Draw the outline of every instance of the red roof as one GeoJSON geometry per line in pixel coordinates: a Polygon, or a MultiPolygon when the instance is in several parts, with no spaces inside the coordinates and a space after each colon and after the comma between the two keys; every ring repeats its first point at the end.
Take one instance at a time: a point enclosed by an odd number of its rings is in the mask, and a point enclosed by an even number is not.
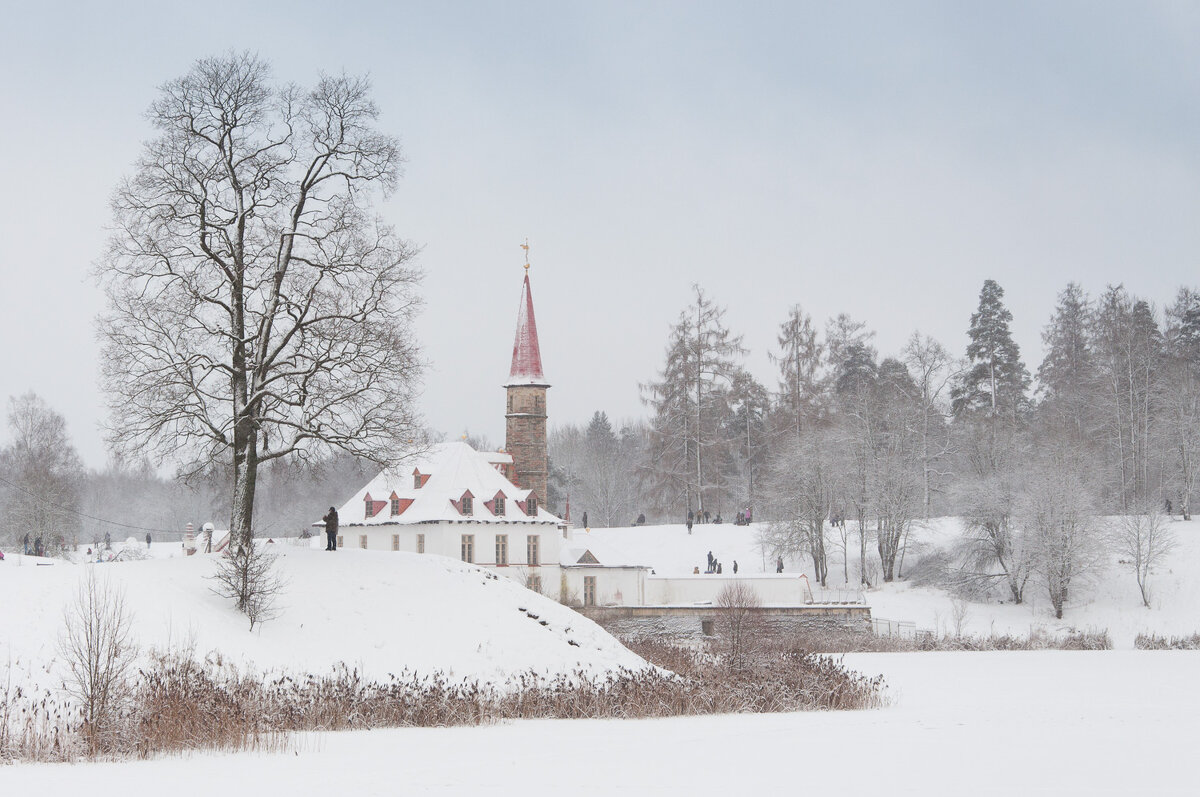
{"type": "Polygon", "coordinates": [[[526,273],[524,280],[515,338],[514,342],[509,384],[545,384],[541,362],[536,323],[528,273],[526,273]]]}

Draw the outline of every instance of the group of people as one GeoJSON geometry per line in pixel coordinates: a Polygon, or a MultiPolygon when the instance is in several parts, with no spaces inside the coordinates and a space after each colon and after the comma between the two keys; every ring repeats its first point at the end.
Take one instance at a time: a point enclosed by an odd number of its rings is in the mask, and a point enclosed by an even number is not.
{"type": "Polygon", "coordinates": [[[743,511],[739,511],[735,519],[734,524],[739,526],[748,525],[752,522],[752,513],[750,507],[748,507],[743,511]]]}
{"type": "MultiPolygon", "coordinates": [[[[709,551],[707,555],[707,565],[704,574],[723,574],[723,564],[709,551]]],[[[735,559],[732,564],[732,573],[737,574],[739,565],[735,559]]],[[[700,570],[698,566],[693,569],[693,574],[700,574],[700,570]]]]}
{"type": "Polygon", "coordinates": [[[721,524],[723,520],[719,510],[714,517],[708,510],[704,510],[698,513],[689,508],[685,521],[688,532],[690,534],[695,523],[706,523],[721,524]]]}

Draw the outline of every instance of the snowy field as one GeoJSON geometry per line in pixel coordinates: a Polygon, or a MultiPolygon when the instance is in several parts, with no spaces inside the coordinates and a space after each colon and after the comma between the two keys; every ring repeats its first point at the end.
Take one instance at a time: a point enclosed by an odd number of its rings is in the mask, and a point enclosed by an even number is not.
{"type": "MultiPolygon", "coordinates": [[[[933,794],[1196,794],[1191,751],[1200,735],[1200,652],[1121,651],[857,654],[844,657],[852,670],[886,677],[891,706],[860,712],[714,716],[641,721],[521,721],[486,727],[307,734],[289,738],[284,752],[268,754],[201,754],[139,762],[7,766],[0,770],[0,794],[84,792],[95,797],[148,793],[168,782],[177,794],[526,794],[552,788],[578,794],[775,794],[783,792],[933,794]],[[203,777],[179,776],[199,764],[203,777]]],[[[142,647],[191,648],[198,657],[216,650],[229,665],[263,671],[324,672],[341,661],[375,679],[406,669],[495,681],[531,668],[549,675],[581,669],[595,676],[644,664],[596,626],[565,607],[457,561],[431,556],[279,545],[280,569],[288,584],[279,616],[251,632],[227,600],[210,593],[213,557],[181,557],[177,546],[154,546],[151,560],[91,566],[125,591],[142,647]]],[[[1032,582],[1027,605],[969,603],[964,631],[1026,633],[1032,628],[1108,628],[1119,648],[1130,648],[1138,630],[1180,635],[1200,631],[1200,523],[1172,523],[1180,544],[1154,580],[1154,608],[1142,608],[1133,575],[1116,565],[1076,593],[1063,622],[1056,621],[1032,582]]],[[[61,666],[55,650],[63,611],[84,567],[11,554],[1,565],[0,681],[36,688],[57,685],[61,666]]],[[[645,560],[663,574],[686,573],[711,550],[728,565],[736,558],[749,573],[770,565],[756,548],[755,528],[698,525],[689,537],[682,525],[580,532],[577,541],[611,565],[645,560]]],[[[867,593],[874,615],[950,631],[950,596],[901,583],[867,593]]],[[[958,522],[942,519],[916,538],[926,549],[950,543],[958,522]]],[[[786,564],[791,573],[808,569],[797,560],[786,564]]]]}
{"type": "MultiPolygon", "coordinates": [[[[1116,648],[1131,649],[1138,632],[1183,636],[1200,632],[1200,521],[1174,521],[1169,524],[1179,544],[1151,577],[1152,608],[1143,607],[1133,570],[1119,564],[1114,554],[1105,570],[1073,588],[1062,620],[1055,619],[1045,589],[1032,577],[1025,591],[1025,602],[1020,605],[979,601],[967,603],[960,631],[975,635],[1010,634],[1025,637],[1033,630],[1107,629],[1116,648]]],[[[691,536],[682,524],[625,528],[578,530],[575,545],[591,549],[603,564],[648,564],[660,575],[688,575],[698,564],[703,572],[709,550],[723,563],[726,576],[736,559],[741,573],[774,572],[771,556],[758,544],[758,523],[745,528],[728,524],[694,526],[691,536]]],[[[944,634],[955,633],[953,598],[943,590],[918,588],[902,581],[891,584],[879,584],[865,594],[873,616],[944,634]]],[[[909,573],[923,552],[950,545],[962,531],[957,518],[939,518],[913,531],[904,570],[909,573]]],[[[831,590],[845,586],[841,551],[831,551],[828,584],[831,590]]],[[[791,558],[784,563],[787,572],[812,573],[811,561],[791,558]]],[[[856,543],[851,541],[850,586],[858,581],[856,543]]],[[[879,562],[873,545],[868,546],[868,556],[879,562]]]]}
{"type": "Polygon", "coordinates": [[[858,671],[886,676],[894,702],[888,709],[857,712],[739,715],[636,721],[518,721],[490,727],[385,730],[303,735],[278,754],[203,755],[123,763],[60,765],[18,765],[0,769],[0,784],[6,794],[87,794],[91,797],[115,797],[156,792],[168,784],[173,795],[461,794],[526,795],[532,793],[706,795],[840,794],[1005,795],[1196,795],[1194,748],[1200,733],[1200,690],[1194,686],[1200,653],[1167,651],[1039,652],[858,654],[845,659],[858,671]]]}

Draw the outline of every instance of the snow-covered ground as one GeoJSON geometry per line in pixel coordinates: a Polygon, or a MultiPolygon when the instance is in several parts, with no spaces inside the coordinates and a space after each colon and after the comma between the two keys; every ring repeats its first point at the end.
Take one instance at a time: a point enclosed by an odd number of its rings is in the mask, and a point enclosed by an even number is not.
{"type": "Polygon", "coordinates": [[[847,657],[847,663],[865,673],[886,675],[894,704],[877,711],[715,716],[638,721],[521,721],[486,727],[382,730],[300,736],[278,754],[203,755],[138,762],[65,765],[19,765],[0,769],[5,794],[87,794],[92,797],[155,793],[167,784],[174,795],[459,794],[522,795],[551,791],[571,794],[756,795],[792,794],[1053,795],[1195,795],[1194,745],[1200,734],[1200,692],[1193,683],[1200,653],[1171,651],[861,654],[847,657]]]}
{"type": "Polygon", "coordinates": [[[343,549],[334,554],[300,545],[271,545],[278,554],[278,570],[286,584],[276,617],[250,631],[245,617],[235,611],[230,601],[211,592],[216,556],[180,557],[178,546],[161,545],[150,548],[156,559],[83,565],[11,554],[0,565],[0,600],[4,621],[0,628],[0,683],[8,666],[14,681],[31,687],[55,687],[61,668],[55,652],[65,609],[86,569],[123,590],[133,620],[133,636],[143,649],[193,649],[198,657],[218,652],[224,661],[244,669],[326,674],[340,662],[377,681],[406,669],[423,673],[439,670],[456,679],[499,682],[516,673],[533,670],[551,677],[581,670],[592,676],[647,666],[589,619],[508,579],[492,577],[474,566],[439,556],[343,549]]]}
{"type": "MultiPolygon", "coordinates": [[[[1169,524],[1179,543],[1151,577],[1152,607],[1144,608],[1133,571],[1111,555],[1108,567],[1074,588],[1062,620],[1055,620],[1045,590],[1035,577],[1030,579],[1023,604],[975,601],[966,603],[960,629],[956,627],[954,598],[943,590],[918,588],[905,581],[879,585],[865,593],[873,616],[941,633],[1000,634],[1028,635],[1032,630],[1107,629],[1116,648],[1131,648],[1138,632],[1182,636],[1200,632],[1200,521],[1173,521],[1169,524]]],[[[759,523],[746,527],[723,524],[695,525],[690,536],[683,524],[576,531],[576,545],[591,548],[603,564],[646,564],[662,575],[689,574],[698,564],[703,572],[709,550],[723,563],[726,575],[736,559],[740,572],[774,572],[771,557],[758,542],[759,523]]],[[[912,533],[904,570],[911,571],[922,553],[950,545],[962,531],[957,518],[939,518],[912,533]]],[[[850,568],[844,569],[840,551],[831,552],[828,582],[830,588],[844,587],[847,570],[851,588],[857,581],[857,547],[851,540],[850,568]]],[[[812,573],[811,562],[800,558],[785,561],[785,571],[812,573]]],[[[878,558],[872,544],[867,556],[878,558]]]]}

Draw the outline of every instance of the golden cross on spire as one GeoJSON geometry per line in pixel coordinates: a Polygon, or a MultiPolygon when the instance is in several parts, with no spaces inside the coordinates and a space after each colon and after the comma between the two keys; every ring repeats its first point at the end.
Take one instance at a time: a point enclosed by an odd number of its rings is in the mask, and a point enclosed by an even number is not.
{"type": "Polygon", "coordinates": [[[527,272],[530,268],[529,257],[529,249],[530,249],[527,237],[525,241],[521,246],[525,251],[525,262],[524,267],[527,272]]]}

